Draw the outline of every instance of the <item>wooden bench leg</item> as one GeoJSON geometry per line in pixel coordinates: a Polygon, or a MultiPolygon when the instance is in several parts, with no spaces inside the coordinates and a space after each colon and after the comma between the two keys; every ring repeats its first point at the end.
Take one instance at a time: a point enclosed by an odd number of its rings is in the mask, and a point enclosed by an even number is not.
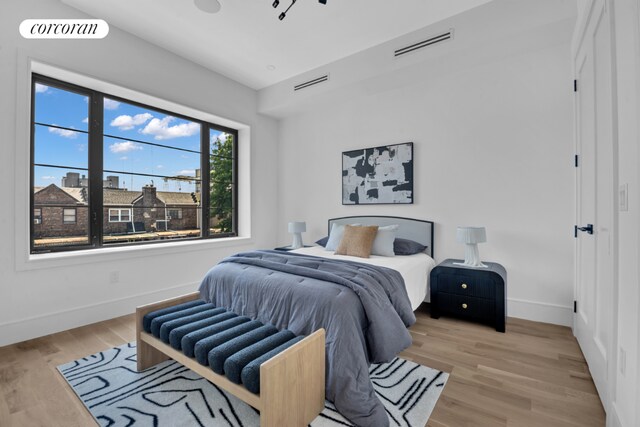
{"type": "Polygon", "coordinates": [[[137,361],[137,370],[141,371],[169,359],[166,355],[152,346],[144,342],[140,339],[140,335],[143,330],[143,318],[147,313],[201,298],[199,292],[195,292],[186,295],[138,307],[136,310],[136,339],[137,361]]]}
{"type": "Polygon", "coordinates": [[[167,360],[170,358],[164,354],[148,344],[144,342],[138,338],[136,346],[137,354],[137,370],[140,372],[167,360]]]}
{"type": "Polygon", "coordinates": [[[260,388],[261,410],[260,427],[306,426],[324,409],[325,395],[325,329],[320,329],[290,348],[262,364],[260,370],[260,388]]]}

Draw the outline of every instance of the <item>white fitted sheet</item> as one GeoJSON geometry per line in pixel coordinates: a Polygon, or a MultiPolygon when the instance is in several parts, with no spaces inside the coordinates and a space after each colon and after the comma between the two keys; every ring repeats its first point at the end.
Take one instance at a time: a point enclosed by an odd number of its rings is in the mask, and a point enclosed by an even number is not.
{"type": "Polygon", "coordinates": [[[430,295],[428,283],[428,279],[431,271],[436,265],[435,260],[425,253],[421,253],[412,255],[387,257],[373,255],[369,258],[364,258],[341,255],[336,255],[331,251],[326,251],[321,245],[293,250],[292,252],[325,258],[346,260],[385,267],[393,269],[399,272],[403,277],[412,308],[414,312],[423,301],[430,302],[430,295]]]}

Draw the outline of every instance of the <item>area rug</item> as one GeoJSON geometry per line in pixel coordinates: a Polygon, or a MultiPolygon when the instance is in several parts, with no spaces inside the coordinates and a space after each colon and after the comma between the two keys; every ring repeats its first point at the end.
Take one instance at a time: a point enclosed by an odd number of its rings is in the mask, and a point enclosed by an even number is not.
{"type": "MultiPolygon", "coordinates": [[[[259,427],[259,412],[175,361],[167,361],[141,372],[136,372],[136,352],[135,343],[129,343],[59,366],[59,371],[101,426],[156,426],[160,427],[203,426],[259,427]]],[[[391,363],[370,366],[370,376],[377,394],[387,410],[391,426],[409,426],[424,427],[448,378],[448,374],[397,357],[391,363]]],[[[311,423],[312,427],[352,426],[327,400],[324,411],[311,423]]]]}

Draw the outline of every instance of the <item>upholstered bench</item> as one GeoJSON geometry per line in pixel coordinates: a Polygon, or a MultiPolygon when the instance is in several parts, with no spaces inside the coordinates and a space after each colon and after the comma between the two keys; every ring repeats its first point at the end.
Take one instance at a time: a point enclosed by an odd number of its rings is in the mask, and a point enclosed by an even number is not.
{"type": "Polygon", "coordinates": [[[170,358],[184,365],[221,388],[260,411],[260,426],[306,426],[324,409],[325,377],[325,334],[323,328],[306,337],[294,335],[291,331],[281,330],[204,302],[198,292],[140,307],[136,309],[137,365],[139,372],[170,358]]]}

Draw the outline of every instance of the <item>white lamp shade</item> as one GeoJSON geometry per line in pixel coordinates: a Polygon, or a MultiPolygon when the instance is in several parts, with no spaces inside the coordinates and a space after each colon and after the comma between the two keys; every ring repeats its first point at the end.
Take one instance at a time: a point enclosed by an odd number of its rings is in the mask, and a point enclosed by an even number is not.
{"type": "Polygon", "coordinates": [[[482,243],[486,242],[486,231],[484,227],[458,227],[456,235],[457,241],[460,243],[471,244],[482,243]]]}
{"type": "Polygon", "coordinates": [[[306,232],[306,223],[304,222],[289,222],[288,225],[288,229],[289,233],[299,233],[306,232]]]}

